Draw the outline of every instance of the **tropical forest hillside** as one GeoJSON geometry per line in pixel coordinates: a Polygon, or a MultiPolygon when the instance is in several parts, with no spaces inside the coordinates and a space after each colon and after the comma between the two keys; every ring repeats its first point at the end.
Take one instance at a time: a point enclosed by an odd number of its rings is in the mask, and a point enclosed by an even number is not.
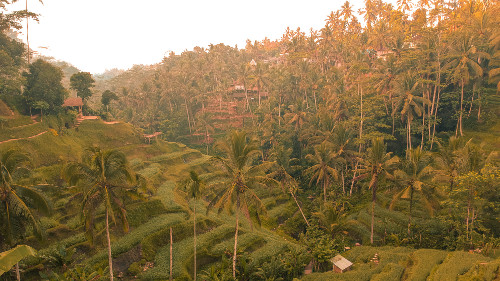
{"type": "Polygon", "coordinates": [[[348,1],[338,11],[332,11],[321,30],[287,29],[279,40],[248,41],[244,49],[218,44],[170,54],[157,64],[112,71],[95,76],[58,60],[31,56],[30,49],[13,36],[23,20],[38,16],[26,11],[10,13],[6,8],[11,1],[0,1],[0,280],[295,280],[498,280],[500,276],[500,20],[500,6],[497,1],[399,1],[396,6],[376,0],[364,0],[364,7],[356,12],[348,1]],[[332,272],[338,253],[354,264],[346,273],[332,272]]]}

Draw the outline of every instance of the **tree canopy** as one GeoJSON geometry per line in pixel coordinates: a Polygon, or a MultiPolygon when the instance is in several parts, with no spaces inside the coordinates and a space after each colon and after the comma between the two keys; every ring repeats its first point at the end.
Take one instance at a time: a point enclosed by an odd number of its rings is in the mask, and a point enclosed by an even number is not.
{"type": "Polygon", "coordinates": [[[63,75],[60,69],[45,61],[39,59],[29,66],[29,72],[25,72],[24,75],[26,79],[26,87],[24,91],[24,95],[27,100],[29,105],[32,106],[36,103],[41,101],[46,102],[49,106],[48,110],[53,112],[59,108],[63,104],[64,100],[68,94],[67,90],[63,86],[61,82],[63,75]]]}

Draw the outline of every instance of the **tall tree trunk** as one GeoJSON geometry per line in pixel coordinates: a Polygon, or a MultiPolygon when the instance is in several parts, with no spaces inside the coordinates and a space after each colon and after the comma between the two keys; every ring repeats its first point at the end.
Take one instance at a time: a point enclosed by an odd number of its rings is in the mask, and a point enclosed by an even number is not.
{"type": "Polygon", "coordinates": [[[327,198],[327,192],[328,180],[328,176],[324,182],[323,181],[324,197],[324,201],[326,204],[327,198]]]}
{"type": "Polygon", "coordinates": [[[363,125],[363,117],[364,119],[363,112],[363,92],[362,87],[360,90],[360,86],[358,82],[358,91],[360,94],[360,122],[359,137],[360,141],[359,152],[361,152],[362,141],[363,125]]]}
{"type": "Polygon", "coordinates": [[[315,110],[317,111],[318,110],[317,103],[316,93],[317,92],[313,91],[314,102],[315,106],[315,110]]]}
{"type": "Polygon", "coordinates": [[[237,207],[235,212],[236,218],[235,238],[234,243],[233,262],[233,277],[235,280],[236,272],[236,268],[237,250],[238,233],[239,223],[239,217],[240,199],[238,196],[237,201],[237,207]]]}
{"type": "Polygon", "coordinates": [[[470,115],[473,107],[474,97],[474,93],[475,95],[474,89],[472,92],[471,103],[469,107],[468,113],[467,115],[467,119],[470,115]]]}
{"type": "Polygon", "coordinates": [[[411,121],[409,115],[407,115],[407,121],[408,135],[407,139],[408,143],[408,148],[411,149],[412,149],[411,134],[411,121]]]}
{"type": "Polygon", "coordinates": [[[395,110],[394,106],[395,108],[394,102],[391,96],[391,110],[392,126],[392,134],[394,137],[395,129],[395,110]]]}
{"type": "MultiPolygon", "coordinates": [[[[421,149],[423,149],[425,132],[425,110],[426,105],[424,103],[422,106],[422,122],[421,139],[421,146],[420,144],[421,149]]],[[[424,90],[422,98],[423,97],[428,99],[428,97],[425,97],[425,91],[424,90]]],[[[428,110],[429,112],[429,109],[428,110]]]]}
{"type": "MultiPolygon", "coordinates": [[[[28,66],[30,63],[30,55],[29,38],[29,18],[27,14],[26,16],[26,29],[27,47],[27,58],[28,66]]],[[[28,13],[28,0],[26,0],[26,13],[28,13]]]]}
{"type": "MultiPolygon", "coordinates": [[[[433,116],[435,103],[436,101],[437,89],[437,85],[434,86],[434,87],[432,100],[430,108],[430,110],[428,118],[428,137],[430,141],[432,136],[431,123],[431,117],[433,116]]],[[[432,143],[431,144],[432,146],[432,143]]]]}
{"type": "Polygon", "coordinates": [[[278,115],[279,113],[278,124],[280,128],[281,126],[281,95],[280,97],[278,107],[278,112],[279,110],[278,115]]]}
{"type": "Polygon", "coordinates": [[[20,278],[20,274],[19,263],[16,263],[15,269],[16,275],[16,277],[17,281],[18,281],[22,280],[20,278]]]}
{"type": "Polygon", "coordinates": [[[372,187],[372,195],[371,222],[371,228],[370,241],[373,246],[374,242],[374,232],[375,214],[376,195],[377,183],[377,175],[374,175],[375,179],[374,178],[374,183],[372,187]]]}
{"type": "MultiPolygon", "coordinates": [[[[433,146],[434,140],[435,132],[437,120],[437,113],[439,104],[440,96],[440,92],[441,86],[440,88],[441,76],[440,55],[440,33],[439,33],[438,33],[438,37],[437,54],[437,62],[438,70],[436,82],[437,88],[437,94],[435,110],[434,115],[433,129],[430,147],[431,151],[433,146]]],[[[439,32],[439,19],[438,21],[438,31],[439,32]]]]}
{"type": "Polygon", "coordinates": [[[436,131],[437,115],[439,105],[440,93],[440,88],[438,88],[437,98],[435,112],[434,116],[433,129],[431,141],[431,145],[430,149],[432,149],[434,141],[435,133],[436,131]]]}
{"type": "Polygon", "coordinates": [[[304,219],[308,227],[310,225],[307,219],[304,214],[302,209],[298,202],[294,193],[290,190],[290,194],[291,194],[295,202],[298,207],[300,212],[304,219]]]}
{"type": "Polygon", "coordinates": [[[206,152],[207,156],[209,152],[209,137],[208,128],[206,125],[206,152]]]}
{"type": "Polygon", "coordinates": [[[342,187],[343,195],[345,195],[345,180],[344,175],[344,171],[343,168],[341,172],[342,182],[342,187]]]}
{"type": "Polygon", "coordinates": [[[354,184],[355,180],[354,180],[356,177],[358,169],[358,162],[356,162],[355,167],[354,173],[353,176],[351,183],[350,191],[349,195],[352,196],[352,190],[353,192],[354,184]]]}
{"type": "Polygon", "coordinates": [[[470,200],[467,207],[467,211],[466,226],[466,238],[468,241],[469,237],[469,228],[470,212],[470,200]]]}
{"type": "Polygon", "coordinates": [[[188,121],[188,125],[190,133],[191,134],[192,132],[191,127],[191,123],[188,107],[187,100],[185,97],[185,107],[188,121]]]}
{"type": "Polygon", "coordinates": [[[196,281],[197,271],[197,254],[196,247],[197,249],[196,236],[196,199],[194,203],[194,209],[193,207],[194,213],[193,219],[194,223],[193,225],[194,233],[193,231],[194,237],[194,259],[193,263],[194,263],[193,269],[194,271],[193,276],[193,280],[196,281]]]}
{"type": "Polygon", "coordinates": [[[109,268],[110,280],[112,281],[114,280],[112,262],[112,257],[111,246],[109,230],[109,213],[107,207],[106,208],[106,234],[108,250],[108,262],[109,268]]]}
{"type": "Polygon", "coordinates": [[[408,237],[410,237],[411,226],[412,214],[413,197],[413,191],[414,193],[413,187],[411,187],[410,194],[410,199],[409,214],[408,231],[408,237]]]}
{"type": "Polygon", "coordinates": [[[463,136],[462,125],[463,107],[464,88],[464,86],[465,80],[462,78],[461,83],[461,90],[460,107],[460,111],[459,120],[457,128],[457,135],[459,130],[460,133],[460,136],[463,136]]]}
{"type": "Polygon", "coordinates": [[[477,118],[478,122],[480,121],[481,109],[481,90],[479,90],[478,93],[478,114],[477,118]]]}
{"type": "Polygon", "coordinates": [[[170,227],[170,251],[169,268],[169,280],[172,281],[173,279],[173,250],[173,240],[172,227],[170,227]]]}
{"type": "Polygon", "coordinates": [[[308,109],[309,107],[308,98],[306,89],[304,89],[304,96],[306,104],[306,108],[308,109]]]}

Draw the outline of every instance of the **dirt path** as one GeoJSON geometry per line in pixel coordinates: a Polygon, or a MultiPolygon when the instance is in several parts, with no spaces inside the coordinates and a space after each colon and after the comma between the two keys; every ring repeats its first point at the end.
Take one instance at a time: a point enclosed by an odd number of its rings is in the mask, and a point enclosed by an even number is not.
{"type": "MultiPolygon", "coordinates": [[[[27,139],[31,139],[39,136],[44,134],[48,132],[49,131],[45,131],[38,134],[28,137],[24,138],[20,138],[10,139],[4,141],[0,141],[0,144],[6,143],[12,141],[27,139]]],[[[84,117],[80,119],[80,122],[78,122],[76,127],[84,120],[96,120],[100,118],[97,116],[82,116],[84,117]]],[[[33,119],[33,122],[35,123],[23,125],[22,126],[14,127],[12,128],[17,128],[29,126],[30,126],[35,124],[39,122],[33,119]]],[[[114,124],[121,123],[121,121],[113,121],[109,122],[103,121],[103,123],[108,124],[114,124]]]]}
{"type": "Polygon", "coordinates": [[[45,131],[40,133],[39,134],[24,138],[19,138],[6,140],[4,141],[0,141],[0,145],[1,144],[12,141],[27,139],[31,139],[39,136],[44,134],[48,132],[49,131],[45,131]]]}
{"type": "Polygon", "coordinates": [[[36,119],[38,116],[39,115],[35,115],[31,117],[31,119],[33,123],[23,125],[15,127],[8,128],[11,129],[20,128],[34,125],[40,122],[36,121],[36,119]]]}

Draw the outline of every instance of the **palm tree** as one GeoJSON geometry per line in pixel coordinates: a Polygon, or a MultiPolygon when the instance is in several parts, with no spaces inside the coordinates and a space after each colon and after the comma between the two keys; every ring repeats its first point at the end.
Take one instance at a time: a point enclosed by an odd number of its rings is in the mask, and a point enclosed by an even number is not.
{"type": "MultiPolygon", "coordinates": [[[[42,231],[41,227],[36,217],[35,210],[48,214],[50,209],[48,203],[40,192],[34,188],[15,184],[17,180],[28,173],[29,159],[26,155],[14,149],[12,149],[0,155],[0,248],[4,250],[8,248],[13,247],[17,239],[24,234],[26,226],[31,225],[36,236],[41,237],[42,231]]],[[[16,269],[17,279],[20,280],[19,267],[16,263],[16,269]]]]}
{"type": "Polygon", "coordinates": [[[399,160],[397,156],[391,157],[392,152],[386,152],[387,148],[384,142],[383,138],[376,138],[372,140],[372,146],[367,150],[367,154],[365,158],[361,159],[361,163],[360,175],[353,180],[358,180],[368,178],[370,177],[369,187],[372,191],[371,225],[370,243],[373,244],[374,228],[374,218],[376,199],[376,194],[379,180],[383,177],[387,177],[392,178],[389,172],[393,165],[399,160]]]}
{"type": "Polygon", "coordinates": [[[197,271],[196,254],[197,256],[196,245],[196,207],[197,199],[201,196],[201,191],[205,186],[205,182],[201,180],[198,174],[194,171],[190,171],[189,177],[180,183],[179,187],[187,191],[187,195],[194,200],[193,209],[193,223],[194,245],[194,264],[193,269],[194,267],[193,279],[196,280],[197,271]]]}
{"type": "Polygon", "coordinates": [[[436,179],[446,181],[449,183],[449,191],[453,190],[455,183],[455,177],[458,176],[460,168],[463,155],[462,151],[467,142],[463,138],[451,136],[448,141],[448,145],[445,146],[438,142],[438,146],[437,157],[435,157],[435,163],[438,170],[435,176],[436,179]]]}
{"type": "Polygon", "coordinates": [[[412,209],[415,191],[419,193],[421,199],[432,215],[433,211],[432,196],[433,193],[427,182],[433,174],[434,170],[430,164],[430,158],[429,153],[425,152],[420,147],[414,148],[416,149],[406,150],[408,155],[406,160],[402,161],[401,168],[394,171],[394,177],[402,184],[403,188],[400,192],[396,193],[391,201],[390,208],[392,210],[396,202],[400,199],[409,199],[409,210],[408,233],[410,235],[412,216],[412,209]]]}
{"type": "Polygon", "coordinates": [[[450,61],[442,68],[451,70],[451,78],[455,83],[459,83],[461,89],[459,117],[457,123],[456,136],[460,131],[460,136],[463,136],[462,127],[463,106],[464,94],[464,86],[473,78],[483,76],[483,70],[478,63],[478,58],[489,58],[490,56],[486,53],[477,50],[473,42],[473,37],[467,34],[463,34],[457,38],[455,43],[449,53],[450,61]]]}
{"type": "Polygon", "coordinates": [[[336,168],[334,168],[336,158],[342,153],[342,149],[336,152],[332,152],[331,146],[328,142],[324,142],[314,148],[315,154],[313,155],[310,154],[305,157],[313,161],[316,164],[305,170],[305,174],[312,174],[310,182],[311,185],[316,179],[316,184],[321,184],[323,188],[323,193],[324,201],[326,204],[327,196],[327,188],[329,187],[332,178],[338,181],[338,172],[336,168]]]}
{"type": "Polygon", "coordinates": [[[299,191],[299,187],[295,179],[291,176],[287,170],[291,168],[290,165],[290,156],[292,152],[292,149],[286,149],[282,146],[277,146],[273,155],[277,166],[275,170],[268,175],[277,180],[280,184],[281,189],[285,192],[286,188],[294,200],[304,220],[308,226],[310,225],[297,199],[296,193],[299,191]]]}
{"type": "MultiPolygon", "coordinates": [[[[27,58],[28,66],[30,63],[30,55],[29,38],[29,17],[34,15],[28,12],[28,0],[26,0],[25,3],[26,3],[26,7],[25,11],[26,13],[26,30],[27,48],[27,58]]],[[[38,1],[43,4],[44,3],[40,0],[38,1]]]]}
{"type": "Polygon", "coordinates": [[[402,122],[405,118],[406,120],[407,136],[406,134],[407,145],[407,149],[412,149],[411,138],[411,126],[413,119],[417,116],[422,116],[424,111],[423,104],[430,105],[430,101],[423,97],[419,97],[415,95],[417,89],[418,83],[416,77],[409,72],[407,72],[396,80],[396,85],[394,90],[398,92],[400,95],[399,99],[395,108],[400,110],[402,122]]]}
{"type": "Polygon", "coordinates": [[[286,117],[290,116],[289,124],[294,124],[295,132],[299,133],[301,128],[307,120],[306,113],[305,111],[302,111],[302,106],[298,106],[296,107],[291,105],[292,112],[288,113],[285,114],[286,117]]]}
{"type": "Polygon", "coordinates": [[[128,196],[137,195],[137,189],[130,185],[136,182],[136,178],[130,168],[127,160],[125,154],[115,149],[103,150],[97,147],[88,148],[88,155],[83,159],[83,163],[73,163],[66,166],[65,175],[70,185],[75,185],[79,183],[84,186],[82,208],[82,216],[85,226],[87,237],[93,242],[93,231],[95,224],[96,211],[100,206],[104,205],[105,213],[105,226],[108,251],[108,257],[110,280],[114,280],[112,262],[111,244],[109,230],[109,216],[116,225],[115,213],[117,212],[120,218],[125,232],[128,232],[129,227],[126,215],[126,211],[123,199],[128,196]]]}
{"type": "Polygon", "coordinates": [[[207,213],[213,208],[217,208],[220,213],[225,207],[228,208],[236,203],[235,217],[236,215],[236,223],[235,238],[233,260],[233,278],[236,278],[236,268],[237,248],[239,221],[239,211],[242,211],[253,229],[248,205],[255,204],[258,210],[263,210],[264,206],[259,198],[256,194],[253,189],[259,186],[277,185],[276,181],[265,175],[265,171],[269,168],[271,163],[264,163],[257,165],[253,164],[254,160],[260,153],[256,142],[248,139],[245,131],[233,131],[229,136],[226,142],[221,142],[216,146],[225,154],[225,158],[218,156],[213,158],[222,165],[222,175],[219,176],[220,181],[210,186],[215,187],[220,187],[209,204],[207,209],[207,213]]]}
{"type": "Polygon", "coordinates": [[[268,86],[268,76],[269,76],[268,72],[268,68],[266,64],[259,63],[255,68],[252,75],[249,76],[250,80],[251,78],[252,84],[253,86],[257,87],[258,97],[259,107],[261,103],[261,91],[267,84],[268,86]]]}

